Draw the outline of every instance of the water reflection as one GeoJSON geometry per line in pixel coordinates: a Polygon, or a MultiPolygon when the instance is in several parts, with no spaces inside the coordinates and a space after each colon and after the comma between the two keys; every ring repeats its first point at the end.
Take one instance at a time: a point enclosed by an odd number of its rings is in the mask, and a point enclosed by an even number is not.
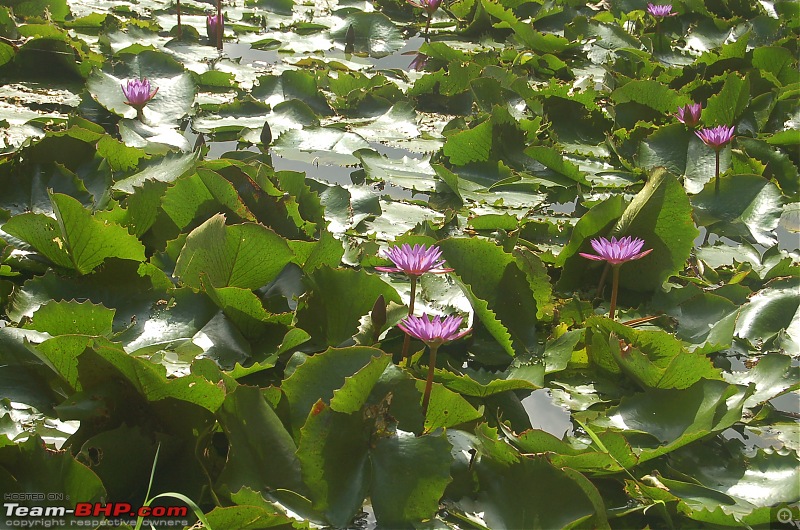
{"type": "Polygon", "coordinates": [[[277,49],[265,50],[254,48],[248,43],[225,43],[224,50],[226,57],[233,61],[237,61],[241,64],[260,66],[272,65],[280,61],[280,55],[277,49]]]}
{"type": "Polygon", "coordinates": [[[549,433],[562,440],[565,434],[572,434],[572,424],[570,418],[571,416],[569,411],[553,403],[552,397],[548,389],[533,390],[533,392],[527,397],[520,401],[528,414],[531,424],[534,429],[539,429],[549,433]]]}
{"type": "MultiPolygon", "coordinates": [[[[363,181],[363,176],[357,175],[363,170],[359,167],[347,167],[314,163],[283,157],[273,154],[266,154],[267,160],[271,160],[272,167],[277,171],[294,171],[304,173],[308,177],[319,181],[346,186],[351,186],[358,181],[363,181]]],[[[209,159],[219,159],[231,152],[241,152],[264,153],[257,145],[248,145],[234,140],[232,141],[206,141],[205,144],[209,149],[204,158],[209,159]]],[[[395,200],[411,200],[415,195],[409,190],[386,183],[379,183],[372,186],[374,190],[395,200]]],[[[200,136],[191,131],[191,127],[187,127],[184,135],[192,146],[200,136]]],[[[364,183],[365,187],[370,185],[364,183]]],[[[392,149],[385,145],[387,149],[392,149]]]]}
{"type": "MultiPolygon", "coordinates": [[[[704,246],[712,246],[717,243],[722,243],[730,247],[734,248],[738,247],[740,243],[730,238],[713,233],[709,233],[706,227],[698,226],[699,234],[694,241],[695,249],[704,246]]],[[[777,245],[780,250],[791,252],[800,250],[800,235],[787,229],[787,228],[779,224],[774,231],[777,238],[777,245]]],[[[752,247],[762,255],[768,250],[768,248],[755,242],[751,242],[752,247]]]]}
{"type": "Polygon", "coordinates": [[[377,70],[399,69],[404,70],[412,69],[409,64],[409,54],[418,54],[419,49],[425,41],[422,37],[413,37],[407,40],[403,48],[385,57],[377,59],[372,59],[373,68],[377,70]]]}

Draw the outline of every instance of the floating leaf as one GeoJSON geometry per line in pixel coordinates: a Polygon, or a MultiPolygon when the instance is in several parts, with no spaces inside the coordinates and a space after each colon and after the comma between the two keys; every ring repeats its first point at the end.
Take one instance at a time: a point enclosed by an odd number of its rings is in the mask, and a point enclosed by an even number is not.
{"type": "Polygon", "coordinates": [[[736,324],[736,336],[744,338],[758,344],[775,339],[778,346],[784,348],[788,354],[797,354],[800,350],[800,326],[797,315],[800,310],[800,303],[796,295],[799,282],[797,278],[788,278],[775,280],[751,298],[747,304],[743,306],[736,324]]]}
{"type": "Polygon", "coordinates": [[[756,388],[755,392],[744,405],[752,407],[790,391],[800,389],[800,368],[791,365],[791,357],[778,354],[767,354],[759,359],[758,364],[748,372],[740,372],[732,374],[726,378],[731,382],[744,385],[754,383],[756,388]]]}
{"type": "Polygon", "coordinates": [[[750,236],[754,242],[768,247],[774,245],[777,241],[775,233],[782,211],[782,195],[776,186],[758,175],[740,175],[736,174],[720,180],[719,192],[710,182],[692,201],[700,224],[729,237],[750,236]]]}
{"type": "Polygon", "coordinates": [[[3,230],[8,233],[28,242],[42,254],[58,266],[72,269],[86,275],[110,257],[139,261],[144,261],[144,247],[137,239],[120,226],[101,221],[83,208],[79,202],[70,196],[53,193],[51,197],[51,203],[56,219],[40,214],[28,213],[15,216],[3,225],[3,230]]]}
{"type": "MultiPolygon", "coordinates": [[[[687,129],[683,124],[678,123],[659,128],[639,144],[637,156],[639,165],[648,169],[663,167],[669,171],[684,178],[684,186],[688,193],[699,193],[706,184],[715,179],[716,157],[714,150],[707,147],[692,131],[687,129]]],[[[720,152],[720,172],[723,173],[729,169],[731,163],[729,150],[725,149],[720,152]]]]}
{"type": "Polygon", "coordinates": [[[669,88],[664,84],[654,80],[634,80],[628,82],[611,93],[611,97],[615,102],[620,103],[632,102],[647,106],[657,111],[665,114],[675,112],[678,107],[691,103],[688,98],[669,88]]]}
{"type": "Polygon", "coordinates": [[[372,367],[363,374],[348,380],[366,366],[378,367],[381,363],[385,369],[387,358],[379,349],[364,347],[351,347],[349,348],[331,348],[320,354],[310,357],[293,372],[282,384],[282,388],[287,397],[294,430],[297,435],[314,405],[320,399],[343,412],[353,412],[360,409],[359,402],[363,404],[371,389],[370,382],[374,385],[380,372],[376,376],[372,367]],[[373,358],[381,358],[380,364],[373,364],[373,358]]]}
{"type": "Polygon", "coordinates": [[[586,321],[593,331],[590,356],[593,361],[603,366],[608,366],[615,361],[621,371],[633,379],[644,388],[667,388],[686,389],[701,380],[720,379],[719,373],[704,354],[692,354],[684,350],[680,342],[663,331],[637,330],[609,319],[595,316],[586,321]],[[593,333],[598,333],[600,337],[595,337],[593,333]],[[604,358],[609,356],[613,359],[604,358]]]}
{"type": "Polygon", "coordinates": [[[336,27],[332,28],[331,35],[335,40],[343,43],[347,32],[352,26],[354,35],[353,43],[355,51],[366,53],[374,57],[382,57],[402,48],[403,42],[400,31],[390,19],[380,12],[367,12],[357,11],[345,17],[336,27]]]}
{"type": "Polygon", "coordinates": [[[106,308],[101,305],[95,305],[88,301],[81,303],[75,301],[67,302],[59,302],[51,301],[37,309],[32,318],[31,322],[27,324],[26,328],[48,333],[53,336],[73,334],[110,337],[115,310],[106,308]]]}
{"type": "Polygon", "coordinates": [[[371,453],[372,471],[372,484],[371,493],[372,505],[379,524],[391,527],[432,518],[438,509],[440,500],[450,479],[450,444],[443,432],[439,435],[413,436],[394,436],[380,439],[371,453]]]}
{"type": "MultiPolygon", "coordinates": [[[[481,459],[476,467],[481,489],[480,499],[485,509],[484,519],[491,528],[527,528],[535,520],[538,528],[562,528],[571,524],[592,520],[602,527],[606,527],[605,512],[598,492],[585,477],[568,469],[557,469],[542,456],[522,457],[514,450],[497,447],[494,441],[488,448],[482,443],[483,449],[481,459]],[[552,505],[565,498],[572,499],[567,509],[553,510],[552,505]]],[[[479,437],[489,438],[491,431],[484,426],[479,432],[479,437]]]]}
{"type": "Polygon", "coordinates": [[[359,319],[368,313],[379,296],[383,296],[386,302],[402,303],[397,292],[377,276],[368,274],[364,271],[342,270],[322,266],[313,271],[308,277],[309,292],[301,302],[297,312],[297,326],[309,332],[316,341],[332,346],[339,346],[352,337],[357,332],[359,319]],[[346,310],[339,305],[338,301],[347,298],[351,300],[346,310]]]}
{"type": "Polygon", "coordinates": [[[162,158],[153,161],[144,168],[139,167],[140,171],[133,175],[124,179],[117,181],[114,185],[114,189],[130,193],[134,193],[134,188],[143,186],[147,181],[172,182],[188,172],[193,171],[197,160],[197,154],[190,154],[182,155],[170,154],[162,158]]]}
{"type": "MultiPolygon", "coordinates": [[[[514,351],[508,348],[509,344],[503,338],[503,331],[497,328],[498,321],[510,332],[514,342],[514,348],[522,350],[533,348],[535,341],[536,304],[532,291],[531,280],[526,271],[518,265],[513,255],[507,253],[500,247],[489,241],[477,239],[452,238],[442,241],[439,245],[448,264],[455,269],[454,274],[464,282],[470,289],[468,296],[472,296],[488,304],[485,310],[479,311],[476,307],[476,314],[486,328],[504,347],[509,355],[513,355],[514,351]],[[497,316],[492,316],[486,310],[490,311],[497,316]]],[[[473,300],[473,308],[477,304],[473,300]]]]}
{"type": "Polygon", "coordinates": [[[239,386],[226,397],[218,413],[220,423],[227,436],[230,445],[227,463],[219,479],[220,486],[224,486],[229,492],[240,490],[243,485],[258,491],[266,487],[273,488],[287,488],[296,491],[303,491],[300,481],[300,464],[295,454],[297,449],[294,442],[273,410],[267,403],[259,390],[253,387],[239,386]]]}
{"type": "Polygon", "coordinates": [[[495,373],[483,371],[466,373],[462,375],[458,375],[446,370],[437,370],[435,372],[435,381],[442,383],[446,388],[468,396],[483,397],[510,390],[531,389],[537,389],[536,385],[529,381],[515,378],[509,373],[495,373]]]}
{"type": "MultiPolygon", "coordinates": [[[[0,446],[0,475],[3,481],[4,490],[10,494],[24,495],[28,491],[44,489],[69,495],[70,499],[63,503],[73,509],[78,502],[100,502],[106,495],[106,490],[101,480],[91,469],[77,461],[69,451],[49,451],[39,439],[32,437],[25,442],[0,446]]],[[[63,518],[75,524],[79,519],[63,518]]]]}
{"type": "Polygon", "coordinates": [[[363,149],[353,153],[359,159],[368,179],[372,181],[384,181],[408,189],[424,192],[431,192],[436,190],[435,173],[428,160],[424,159],[419,160],[410,159],[406,156],[398,160],[388,159],[371,150],[363,149]]]}
{"type": "Polygon", "coordinates": [[[653,248],[652,252],[644,258],[626,264],[619,285],[634,290],[655,290],[670,276],[680,271],[688,258],[698,233],[692,220],[692,208],[683,188],[672,175],[663,171],[655,171],[643,189],[638,193],[627,207],[614,228],[617,237],[624,236],[638,237],[645,241],[645,248],[653,248]]]}
{"type": "Polygon", "coordinates": [[[316,403],[302,429],[298,453],[304,480],[309,487],[314,504],[314,508],[325,514],[330,523],[338,527],[346,527],[362,506],[370,485],[369,439],[364,420],[360,414],[346,414],[334,411],[321,400],[316,403]]]}
{"type": "Polygon", "coordinates": [[[87,83],[88,90],[99,103],[111,111],[123,117],[131,119],[136,117],[136,110],[124,103],[126,99],[121,88],[129,79],[149,79],[153,91],[158,87],[158,92],[144,108],[145,121],[155,124],[180,120],[189,113],[193,104],[196,90],[191,77],[184,69],[182,65],[170,57],[160,52],[144,50],[123,63],[121,68],[115,69],[111,72],[97,71],[91,76],[87,83]]]}
{"type": "Polygon", "coordinates": [[[285,241],[269,229],[255,223],[247,223],[230,226],[226,226],[224,216],[217,214],[190,233],[176,264],[175,275],[188,285],[199,288],[202,276],[207,276],[212,285],[219,287],[236,287],[254,289],[264,286],[276,277],[286,264],[293,260],[294,256],[285,241]]]}
{"type": "Polygon", "coordinates": [[[747,389],[716,380],[701,380],[685,389],[653,389],[622,399],[619,406],[609,409],[607,418],[596,422],[603,426],[614,427],[623,431],[637,431],[647,434],[647,444],[637,447],[644,439],[633,441],[633,437],[627,438],[637,451],[641,462],[660,456],[708,435],[728,428],[740,419],[745,402],[753,392],[752,388],[747,389]]]}

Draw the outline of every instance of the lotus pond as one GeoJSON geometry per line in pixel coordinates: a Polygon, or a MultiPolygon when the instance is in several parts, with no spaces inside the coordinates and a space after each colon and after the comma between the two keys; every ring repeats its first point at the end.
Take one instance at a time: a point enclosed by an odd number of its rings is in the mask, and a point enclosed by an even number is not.
{"type": "MultiPolygon", "coordinates": [[[[474,529],[639,528],[791,528],[800,518],[800,405],[800,177],[799,3],[789,0],[681,0],[655,7],[644,0],[415,0],[224,0],[4,0],[0,13],[0,484],[5,497],[0,527],[41,526],[44,520],[8,507],[9,498],[25,508],[107,502],[191,508],[181,526],[230,530],[321,527],[474,529]]],[[[98,517],[90,524],[148,528],[162,522],[98,517]]],[[[67,514],[65,525],[89,522],[67,514]]]]}

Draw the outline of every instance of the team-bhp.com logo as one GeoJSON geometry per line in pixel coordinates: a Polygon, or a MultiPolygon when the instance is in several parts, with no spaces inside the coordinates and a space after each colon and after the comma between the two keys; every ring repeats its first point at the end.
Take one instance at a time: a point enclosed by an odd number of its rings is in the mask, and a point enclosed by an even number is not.
{"type": "Polygon", "coordinates": [[[3,502],[6,527],[31,528],[39,527],[43,528],[77,526],[86,526],[82,523],[91,523],[90,526],[100,525],[105,527],[114,521],[135,524],[136,519],[146,518],[148,525],[163,526],[183,525],[187,524],[188,507],[182,506],[143,506],[135,507],[128,503],[93,503],[85,502],[77,503],[73,509],[69,509],[63,506],[26,506],[16,502],[3,502]]]}

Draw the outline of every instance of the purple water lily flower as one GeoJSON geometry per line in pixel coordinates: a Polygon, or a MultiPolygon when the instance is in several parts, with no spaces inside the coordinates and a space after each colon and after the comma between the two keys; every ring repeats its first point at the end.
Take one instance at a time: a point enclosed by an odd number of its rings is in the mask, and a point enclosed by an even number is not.
{"type": "Polygon", "coordinates": [[[206,26],[207,35],[210,41],[215,44],[219,41],[219,32],[224,32],[224,18],[222,13],[216,14],[217,13],[207,15],[206,26]]]}
{"type": "Polygon", "coordinates": [[[642,258],[650,253],[652,249],[641,251],[644,244],[644,240],[628,236],[617,240],[614,236],[609,240],[603,237],[591,240],[591,244],[598,255],[583,253],[579,253],[582,257],[598,261],[606,261],[612,265],[618,265],[625,262],[642,258]]]}
{"type": "Polygon", "coordinates": [[[683,107],[679,107],[677,111],[676,118],[690,128],[696,126],[699,122],[702,108],[700,103],[694,103],[683,107]]]}
{"type": "Polygon", "coordinates": [[[411,277],[418,277],[427,272],[434,273],[444,273],[453,271],[453,269],[441,267],[445,261],[440,259],[441,255],[441,250],[436,246],[427,247],[423,245],[415,245],[412,247],[406,243],[400,246],[394,246],[385,252],[385,256],[395,263],[396,267],[375,267],[376,270],[383,272],[402,272],[411,277]]]}
{"type": "Polygon", "coordinates": [[[471,327],[459,332],[459,328],[463,320],[462,317],[450,315],[442,319],[440,316],[435,316],[432,320],[424,313],[420,318],[410,314],[397,325],[405,332],[407,337],[414,337],[424,342],[430,348],[430,355],[428,365],[428,371],[425,389],[423,393],[422,407],[423,415],[426,415],[431,395],[437,352],[441,345],[461,338],[470,332],[471,327]]]}
{"type": "Polygon", "coordinates": [[[716,155],[715,160],[715,193],[719,193],[720,179],[720,153],[723,147],[731,141],[735,130],[735,126],[729,126],[722,125],[711,128],[704,128],[694,132],[706,145],[714,150],[716,155]]]}
{"type": "Polygon", "coordinates": [[[655,5],[651,3],[648,3],[647,8],[647,12],[654,17],[661,18],[678,15],[672,12],[672,5],[655,5]]]}
{"type": "Polygon", "coordinates": [[[728,143],[730,142],[734,134],[735,126],[729,126],[722,125],[712,128],[704,128],[694,132],[705,144],[718,152],[728,143]]]}
{"type": "Polygon", "coordinates": [[[461,316],[448,316],[442,319],[438,314],[431,319],[424,312],[421,318],[410,314],[398,324],[398,327],[411,336],[426,343],[430,347],[437,347],[441,345],[458,339],[464,336],[470,332],[471,328],[459,332],[459,328],[463,320],[461,316]]]}
{"type": "Polygon", "coordinates": [[[441,4],[441,0],[405,0],[410,4],[415,7],[421,8],[431,15],[438,9],[441,4]]]}
{"type": "Polygon", "coordinates": [[[135,108],[139,114],[146,105],[158,93],[158,86],[151,93],[151,84],[146,78],[144,79],[131,79],[127,81],[127,85],[121,85],[122,91],[126,99],[125,104],[135,108]]]}
{"type": "MultiPolygon", "coordinates": [[[[614,319],[615,314],[619,281],[619,272],[622,264],[630,261],[639,259],[649,254],[653,249],[642,250],[644,240],[628,236],[617,240],[614,236],[609,240],[603,237],[591,240],[591,244],[598,255],[579,253],[582,257],[597,261],[606,261],[613,271],[612,290],[609,313],[609,318],[614,319]]],[[[606,272],[604,272],[601,281],[601,288],[605,279],[606,272]]]]}

